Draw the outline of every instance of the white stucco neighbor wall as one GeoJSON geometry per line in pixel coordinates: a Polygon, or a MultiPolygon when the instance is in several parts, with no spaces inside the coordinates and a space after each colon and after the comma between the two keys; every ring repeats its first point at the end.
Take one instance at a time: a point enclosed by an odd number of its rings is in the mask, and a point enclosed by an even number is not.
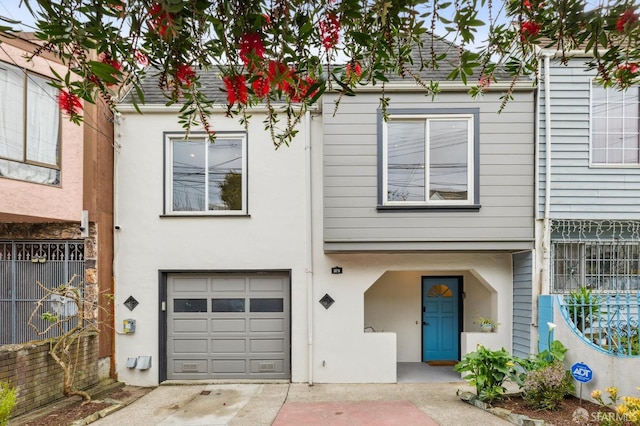
{"type": "MultiPolygon", "coordinates": [[[[608,395],[604,390],[609,387],[617,387],[621,396],[640,396],[638,388],[640,384],[640,372],[638,368],[640,361],[639,357],[617,357],[609,355],[592,347],[584,341],[573,331],[564,318],[556,301],[554,299],[554,323],[558,326],[554,330],[554,339],[561,341],[568,350],[565,355],[564,367],[569,368],[577,362],[587,364],[593,372],[593,377],[591,381],[582,385],[582,398],[596,402],[590,396],[591,392],[597,389],[602,391],[604,401],[608,400],[608,395]]],[[[576,381],[576,393],[580,392],[580,384],[576,381]]]]}
{"type": "MultiPolygon", "coordinates": [[[[496,300],[490,303],[495,319],[501,323],[497,333],[470,333],[462,335],[474,336],[475,342],[484,338],[491,340],[491,345],[511,350],[512,283],[511,254],[463,254],[459,253],[443,254],[408,253],[388,254],[335,254],[325,255],[317,250],[314,265],[314,381],[319,382],[396,382],[396,361],[421,361],[421,332],[420,275],[463,275],[466,287],[472,282],[479,286],[481,281],[495,291],[494,295],[482,300],[496,300]],[[398,285],[398,299],[394,299],[397,317],[378,317],[376,325],[365,323],[365,293],[386,271],[394,271],[395,276],[419,281],[411,286],[405,282],[398,285]],[[324,294],[328,294],[336,301],[328,310],[318,303],[324,294]],[[366,333],[362,330],[367,325],[386,330],[382,333],[366,333]],[[343,274],[331,275],[331,266],[342,266],[343,274]]],[[[471,325],[475,314],[474,301],[466,299],[464,303],[464,329],[471,325]]],[[[384,294],[370,301],[376,304],[383,304],[384,294]]],[[[475,350],[475,346],[461,344],[470,351],[475,350]]],[[[386,287],[382,292],[392,290],[386,287]]],[[[477,305],[478,309],[486,307],[477,305]]]]}
{"type": "MultiPolygon", "coordinates": [[[[159,270],[235,271],[291,270],[292,344],[292,381],[306,381],[306,352],[307,344],[305,245],[305,171],[304,126],[291,146],[276,150],[263,127],[261,114],[253,113],[248,132],[248,195],[249,217],[163,217],[163,132],[183,130],[177,122],[176,113],[146,112],[143,116],[134,112],[122,114],[116,129],[116,210],[115,225],[120,227],[115,236],[116,301],[115,318],[116,330],[121,331],[123,319],[132,318],[137,320],[137,332],[132,335],[118,335],[116,341],[116,367],[119,380],[129,384],[144,386],[158,385],[159,376],[159,270]],[[126,369],[127,357],[135,357],[150,354],[153,358],[151,370],[126,369]],[[122,304],[128,296],[134,296],[140,303],[132,312],[122,304]]],[[[218,131],[244,131],[236,119],[225,119],[221,115],[213,118],[213,126],[218,131]]]]}

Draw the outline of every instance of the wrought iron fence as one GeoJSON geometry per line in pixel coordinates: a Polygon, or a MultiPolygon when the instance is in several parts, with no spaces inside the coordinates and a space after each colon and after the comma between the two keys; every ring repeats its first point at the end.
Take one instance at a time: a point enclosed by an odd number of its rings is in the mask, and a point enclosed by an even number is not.
{"type": "MultiPolygon", "coordinates": [[[[35,307],[35,303],[45,295],[45,291],[36,285],[37,280],[49,289],[68,282],[73,276],[80,276],[79,284],[83,285],[84,269],[84,241],[71,240],[69,241],[0,241],[0,345],[25,342],[59,335],[59,331],[53,330],[45,336],[39,336],[33,328],[28,325],[29,319],[35,307]]],[[[44,320],[37,318],[33,321],[42,331],[47,325],[44,320]]],[[[55,299],[45,302],[44,309],[54,311],[55,299]]]]}
{"type": "Polygon", "coordinates": [[[611,294],[597,293],[584,288],[566,295],[559,296],[562,313],[568,321],[583,338],[592,345],[612,355],[619,356],[640,356],[640,348],[638,331],[640,307],[640,292],[631,292],[611,294]]]}

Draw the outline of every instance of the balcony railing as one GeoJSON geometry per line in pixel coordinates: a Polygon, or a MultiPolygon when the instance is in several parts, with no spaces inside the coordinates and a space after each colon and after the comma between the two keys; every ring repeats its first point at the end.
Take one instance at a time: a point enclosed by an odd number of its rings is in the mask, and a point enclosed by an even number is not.
{"type": "Polygon", "coordinates": [[[566,320],[584,340],[603,351],[615,356],[636,357],[640,356],[639,336],[638,332],[640,305],[639,297],[640,292],[611,294],[593,293],[589,290],[583,289],[567,294],[558,296],[562,312],[566,320]]]}

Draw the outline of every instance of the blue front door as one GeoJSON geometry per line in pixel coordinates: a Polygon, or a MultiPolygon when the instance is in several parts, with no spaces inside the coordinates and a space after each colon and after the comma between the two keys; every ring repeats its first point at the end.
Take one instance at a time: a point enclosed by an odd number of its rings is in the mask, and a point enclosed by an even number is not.
{"type": "Polygon", "coordinates": [[[423,335],[423,361],[430,361],[457,360],[459,355],[459,296],[461,277],[422,277],[423,335]]]}

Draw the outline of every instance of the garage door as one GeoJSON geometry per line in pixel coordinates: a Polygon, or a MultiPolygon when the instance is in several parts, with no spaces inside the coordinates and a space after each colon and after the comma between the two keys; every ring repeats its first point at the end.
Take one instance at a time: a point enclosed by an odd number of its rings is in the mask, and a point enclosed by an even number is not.
{"type": "Polygon", "coordinates": [[[262,273],[236,275],[232,274],[175,274],[167,276],[167,378],[175,380],[208,379],[290,379],[290,283],[288,274],[262,273]]]}

